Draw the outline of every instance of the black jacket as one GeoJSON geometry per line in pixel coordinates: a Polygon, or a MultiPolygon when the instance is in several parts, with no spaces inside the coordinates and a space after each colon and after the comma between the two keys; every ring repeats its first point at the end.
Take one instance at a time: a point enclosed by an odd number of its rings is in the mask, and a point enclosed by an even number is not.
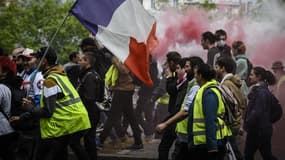
{"type": "Polygon", "coordinates": [[[174,115],[176,110],[175,108],[176,98],[177,100],[178,89],[176,87],[177,79],[177,75],[175,72],[175,76],[167,78],[166,86],[166,90],[169,95],[169,97],[168,112],[171,114],[169,115],[174,115]]]}
{"type": "Polygon", "coordinates": [[[268,129],[272,128],[272,125],[270,119],[270,109],[271,105],[270,101],[271,97],[271,94],[266,84],[262,82],[252,86],[250,93],[249,91],[248,99],[248,103],[244,119],[244,129],[248,131],[250,131],[260,129],[264,129],[268,128],[268,129]]]}

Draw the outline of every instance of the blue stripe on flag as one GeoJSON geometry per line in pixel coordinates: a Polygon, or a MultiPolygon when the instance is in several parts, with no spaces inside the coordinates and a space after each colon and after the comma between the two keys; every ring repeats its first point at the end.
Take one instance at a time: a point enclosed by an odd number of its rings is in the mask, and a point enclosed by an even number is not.
{"type": "Polygon", "coordinates": [[[107,27],[115,11],[125,0],[77,0],[77,1],[72,8],[71,11],[80,21],[80,22],[84,23],[86,27],[94,33],[94,31],[96,35],[98,29],[96,25],[100,25],[106,27],[107,27]]]}

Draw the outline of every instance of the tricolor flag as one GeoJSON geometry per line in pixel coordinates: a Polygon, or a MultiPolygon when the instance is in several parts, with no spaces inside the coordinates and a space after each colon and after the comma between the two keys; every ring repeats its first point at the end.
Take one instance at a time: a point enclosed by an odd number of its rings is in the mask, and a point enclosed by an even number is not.
{"type": "Polygon", "coordinates": [[[156,22],[153,16],[148,13],[139,2],[139,0],[77,0],[71,10],[71,13],[91,32],[95,35],[97,39],[126,65],[132,73],[136,75],[141,81],[150,86],[152,86],[152,81],[149,74],[149,56],[150,52],[157,44],[157,40],[155,36],[156,28],[156,22]]]}

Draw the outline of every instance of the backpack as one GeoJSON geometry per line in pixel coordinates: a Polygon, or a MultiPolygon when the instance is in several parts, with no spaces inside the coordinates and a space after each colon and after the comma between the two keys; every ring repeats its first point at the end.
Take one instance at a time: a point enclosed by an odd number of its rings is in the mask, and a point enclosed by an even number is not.
{"type": "Polygon", "coordinates": [[[87,77],[92,74],[95,74],[96,79],[95,83],[96,83],[97,86],[98,84],[98,88],[95,93],[97,94],[93,95],[96,97],[96,102],[102,102],[104,101],[105,89],[105,82],[95,70],[94,70],[87,72],[83,77],[81,82],[79,84],[77,88],[78,91],[79,89],[82,85],[83,84],[85,83],[87,77]]]}
{"type": "Polygon", "coordinates": [[[237,99],[235,98],[233,94],[229,89],[229,88],[223,85],[222,86],[218,85],[211,85],[206,88],[216,88],[221,94],[222,98],[225,108],[225,114],[222,116],[220,116],[218,115],[219,118],[223,119],[226,125],[231,128],[235,126],[235,124],[239,121],[240,113],[239,111],[240,109],[237,99]]]}
{"type": "Polygon", "coordinates": [[[239,57],[235,60],[241,59],[245,59],[247,62],[247,73],[245,81],[246,81],[247,86],[250,86],[250,82],[249,77],[250,74],[252,69],[253,69],[253,65],[250,60],[246,57],[239,57]]]}
{"type": "Polygon", "coordinates": [[[270,92],[271,96],[271,100],[270,98],[271,102],[270,101],[271,105],[270,112],[270,117],[271,123],[275,123],[281,119],[283,113],[281,104],[280,103],[276,97],[271,93],[270,92]]]}

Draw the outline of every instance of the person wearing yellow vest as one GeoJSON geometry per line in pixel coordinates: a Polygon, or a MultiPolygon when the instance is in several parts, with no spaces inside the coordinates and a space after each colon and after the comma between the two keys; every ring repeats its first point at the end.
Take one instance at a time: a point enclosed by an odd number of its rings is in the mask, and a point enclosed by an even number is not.
{"type": "Polygon", "coordinates": [[[156,129],[159,133],[166,129],[169,125],[174,124],[177,122],[176,128],[177,138],[176,145],[176,149],[177,151],[175,155],[175,159],[185,160],[189,159],[188,146],[188,110],[191,109],[191,105],[196,94],[200,86],[196,83],[196,79],[194,77],[194,69],[199,65],[204,63],[202,59],[199,57],[194,57],[196,56],[188,58],[187,59],[184,68],[187,73],[188,84],[187,85],[186,94],[182,103],[180,111],[166,121],[157,125],[156,129]]]}
{"type": "Polygon", "coordinates": [[[215,79],[215,72],[209,65],[205,64],[199,65],[195,75],[196,80],[200,87],[194,99],[193,105],[193,109],[189,111],[188,127],[189,143],[190,149],[189,151],[190,159],[209,160],[221,160],[225,157],[225,152],[226,138],[232,135],[230,128],[226,125],[222,118],[220,118],[225,112],[225,107],[223,102],[221,93],[215,88],[210,87],[211,85],[215,85],[218,83],[215,79]]]}
{"type": "MultiPolygon", "coordinates": [[[[40,128],[41,138],[40,143],[36,157],[37,160],[53,159],[66,160],[67,158],[67,147],[70,143],[74,144],[76,143],[78,147],[83,147],[80,144],[80,139],[85,131],[90,128],[90,123],[87,112],[76,90],[68,79],[61,66],[57,65],[57,57],[56,53],[52,48],[42,47],[36,54],[37,58],[42,58],[42,62],[39,69],[44,75],[43,91],[42,91],[40,103],[40,107],[33,106],[28,99],[24,99],[23,104],[25,108],[28,112],[25,114],[30,114],[34,117],[40,118],[40,128]],[[43,54],[47,52],[45,57],[43,54]]],[[[87,154],[83,148],[81,150],[87,159],[87,154]]],[[[11,120],[20,118],[15,117],[11,120]]]]}

